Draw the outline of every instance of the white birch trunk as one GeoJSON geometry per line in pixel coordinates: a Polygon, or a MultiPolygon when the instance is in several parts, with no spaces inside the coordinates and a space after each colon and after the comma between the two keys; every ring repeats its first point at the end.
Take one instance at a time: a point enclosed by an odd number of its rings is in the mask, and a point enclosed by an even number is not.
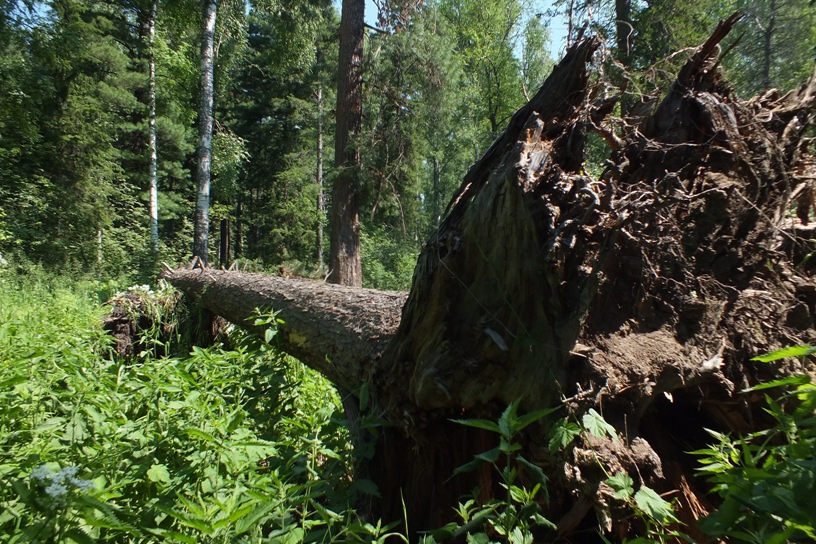
{"type": "Polygon", "coordinates": [[[148,62],[149,68],[149,136],[150,170],[149,201],[150,248],[153,254],[158,254],[159,249],[158,226],[158,173],[156,111],[156,81],[155,58],[155,22],[157,14],[157,1],[154,0],[151,7],[151,13],[148,23],[149,57],[148,62]]]}
{"type": "Polygon", "coordinates": [[[197,173],[198,185],[194,229],[194,241],[193,254],[205,263],[208,263],[208,241],[212,144],[213,121],[214,85],[214,41],[216,21],[217,0],[206,0],[205,9],[204,28],[201,51],[201,85],[202,89],[199,116],[198,166],[197,173]]]}
{"type": "Polygon", "coordinates": [[[318,186],[317,207],[317,260],[318,270],[322,271],[324,267],[323,230],[323,223],[325,215],[325,203],[323,171],[323,104],[322,83],[318,83],[317,94],[318,120],[317,149],[316,182],[318,186]]]}

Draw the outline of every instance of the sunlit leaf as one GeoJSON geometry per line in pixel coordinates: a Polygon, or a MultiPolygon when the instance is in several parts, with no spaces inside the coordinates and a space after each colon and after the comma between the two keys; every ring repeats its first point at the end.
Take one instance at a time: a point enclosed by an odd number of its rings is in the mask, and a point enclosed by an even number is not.
{"type": "Polygon", "coordinates": [[[797,346],[792,346],[780,349],[767,354],[754,357],[751,360],[763,362],[771,362],[790,357],[804,357],[816,353],[816,346],[804,345],[799,345],[797,346]]]}
{"type": "Polygon", "coordinates": [[[594,436],[601,438],[608,436],[611,438],[616,438],[617,434],[613,426],[607,423],[599,413],[592,408],[590,408],[588,412],[583,416],[582,421],[584,428],[594,436]]]}
{"type": "Polygon", "coordinates": [[[643,512],[651,518],[659,522],[664,523],[672,519],[674,515],[671,505],[650,488],[645,486],[642,486],[635,494],[634,498],[637,505],[643,512]]]}
{"type": "Polygon", "coordinates": [[[477,428],[494,432],[499,433],[499,427],[497,423],[492,421],[481,419],[467,419],[469,420],[452,419],[453,422],[467,426],[477,428]]]}
{"type": "Polygon", "coordinates": [[[166,484],[170,482],[170,475],[168,470],[166,466],[162,464],[153,464],[150,469],[146,473],[149,480],[158,483],[162,483],[166,484]]]}

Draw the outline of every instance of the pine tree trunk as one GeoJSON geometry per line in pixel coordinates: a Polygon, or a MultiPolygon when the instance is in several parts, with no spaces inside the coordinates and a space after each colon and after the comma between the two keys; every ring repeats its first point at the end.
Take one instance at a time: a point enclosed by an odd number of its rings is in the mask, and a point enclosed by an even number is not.
{"type": "Polygon", "coordinates": [[[362,60],[364,33],[364,0],[343,0],[340,28],[340,37],[336,118],[335,161],[338,171],[332,190],[330,257],[330,274],[328,280],[332,283],[355,286],[362,286],[362,272],[360,256],[359,189],[360,152],[355,138],[359,135],[362,122],[362,60]]]}
{"type": "Polygon", "coordinates": [[[230,264],[230,255],[231,251],[230,242],[230,222],[228,218],[224,218],[220,222],[219,260],[219,262],[222,267],[228,267],[230,264]]]}
{"type": "Polygon", "coordinates": [[[242,196],[238,195],[235,214],[236,219],[235,238],[235,243],[234,256],[237,258],[243,255],[244,240],[243,239],[243,205],[242,196]]]}
{"type": "Polygon", "coordinates": [[[631,19],[631,0],[615,0],[616,30],[616,39],[617,57],[623,64],[628,66],[634,30],[631,19]]]}
{"type": "MultiPolygon", "coordinates": [[[[586,67],[600,43],[589,39],[574,45],[531,101],[516,113],[503,133],[466,175],[440,226],[420,254],[409,295],[209,270],[176,270],[166,277],[215,313],[244,324],[254,307],[272,305],[284,321],[280,347],[326,375],[345,392],[367,391],[369,412],[386,422],[372,438],[375,454],[362,469],[379,486],[380,496],[369,504],[372,516],[400,520],[405,509],[411,531],[435,528],[449,520],[456,504],[478,486],[481,499],[507,494],[489,468],[452,477],[455,469],[498,444],[494,433],[453,423],[452,419],[478,418],[496,421],[507,405],[521,398],[522,411],[561,406],[560,411],[519,433],[520,454],[547,473],[549,498],[540,511],[559,528],[537,535],[540,542],[593,536],[598,525],[622,535],[638,533],[603,480],[619,471],[661,493],[675,491],[684,531],[704,542],[693,522],[713,507],[705,491],[698,488],[688,451],[706,446],[704,427],[720,432],[743,432],[764,421],[761,407],[736,391],[762,380],[816,369],[805,361],[781,366],[752,363],[750,357],[788,345],[815,342],[816,266],[793,259],[815,244],[783,230],[791,195],[815,173],[802,169],[813,160],[801,146],[816,99],[816,75],[796,93],[744,102],[735,97],[717,65],[718,45],[737,19],[728,19],[684,66],[659,107],[638,128],[627,131],[600,180],[588,178],[583,167],[586,133],[614,111],[615,99],[595,99],[586,67]],[[549,429],[557,418],[581,421],[593,408],[615,428],[619,441],[582,434],[565,447],[549,448],[549,429]]],[[[533,484],[522,472],[519,484],[533,484]]]]}
{"type": "Polygon", "coordinates": [[[217,0],[206,0],[201,50],[201,92],[199,108],[199,131],[197,177],[198,185],[194,226],[194,239],[193,256],[198,258],[206,264],[208,260],[208,243],[212,147],[214,88],[214,43],[217,7],[217,0]]]}
{"type": "Polygon", "coordinates": [[[769,0],[769,13],[768,20],[763,33],[763,70],[762,74],[763,90],[768,90],[772,87],[771,76],[771,70],[773,47],[773,40],[776,29],[776,0],[769,0]]]}

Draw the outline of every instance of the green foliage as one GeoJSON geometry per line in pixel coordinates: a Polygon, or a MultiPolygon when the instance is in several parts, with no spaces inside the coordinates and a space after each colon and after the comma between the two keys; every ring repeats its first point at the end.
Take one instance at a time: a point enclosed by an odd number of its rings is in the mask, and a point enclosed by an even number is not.
{"type": "Polygon", "coordinates": [[[265,264],[276,264],[292,260],[315,262],[317,224],[326,220],[317,213],[316,152],[319,131],[325,142],[323,153],[324,177],[329,178],[333,154],[331,117],[320,112],[332,108],[336,49],[334,33],[337,23],[336,14],[327,0],[282,1],[254,3],[248,19],[248,38],[242,62],[231,73],[231,85],[219,106],[222,125],[243,142],[246,159],[236,180],[236,191],[222,201],[234,210],[228,217],[245,226],[241,238],[236,238],[236,257],[261,260],[265,264]],[[317,97],[318,86],[322,90],[320,106],[317,97]]]}
{"type": "Polygon", "coordinates": [[[513,52],[524,30],[521,24],[525,5],[519,0],[505,0],[487,3],[480,3],[463,0],[441,0],[440,9],[455,33],[457,49],[462,58],[475,93],[470,104],[471,121],[479,125],[482,137],[480,146],[483,150],[500,133],[510,116],[523,103],[520,64],[513,52]]]}
{"type": "MultiPolygon", "coordinates": [[[[78,289],[58,288],[56,280],[34,283],[6,274],[0,276],[0,441],[0,542],[41,541],[66,542],[176,541],[187,542],[259,541],[300,542],[304,539],[349,541],[347,535],[359,535],[356,541],[369,542],[381,537],[375,526],[354,525],[343,475],[347,473],[348,443],[337,413],[338,400],[328,383],[281,355],[259,338],[236,333],[234,350],[194,348],[189,357],[155,359],[146,354],[138,363],[129,365],[107,358],[109,339],[99,328],[101,313],[96,289],[107,297],[112,287],[92,283],[78,289]]],[[[261,317],[273,332],[278,321],[272,316],[261,317]]]]}
{"type": "MultiPolygon", "coordinates": [[[[144,13],[140,3],[75,0],[50,3],[35,11],[18,10],[4,36],[1,69],[5,92],[0,93],[0,198],[5,204],[1,229],[6,237],[0,244],[23,251],[29,257],[60,268],[74,263],[103,275],[148,272],[152,262],[146,248],[147,231],[146,196],[147,169],[146,140],[146,50],[141,34],[144,13]]],[[[183,189],[179,182],[189,177],[181,166],[191,148],[182,124],[192,120],[189,107],[184,105],[185,94],[177,91],[184,80],[171,64],[185,48],[169,50],[164,29],[159,27],[156,56],[159,62],[159,132],[160,174],[163,183],[183,189]],[[169,85],[175,86],[170,101],[164,91],[169,85]]],[[[162,210],[163,218],[179,219],[170,205],[162,210]]],[[[173,200],[174,194],[161,196],[173,200]]],[[[167,235],[165,245],[173,239],[167,235]]]]}
{"type": "Polygon", "coordinates": [[[805,357],[816,353],[816,346],[803,345],[799,346],[792,346],[780,349],[765,355],[753,357],[752,360],[763,362],[772,362],[789,357],[805,357]]]}
{"type": "MultiPolygon", "coordinates": [[[[809,376],[801,375],[762,384],[746,391],[751,392],[780,388],[784,391],[778,396],[765,395],[766,411],[773,421],[768,429],[735,438],[709,429],[715,443],[692,453],[700,457],[699,473],[707,478],[723,501],[717,511],[701,521],[700,528],[715,537],[727,536],[733,542],[778,543],[816,539],[816,520],[814,516],[813,499],[816,489],[816,417],[816,387],[809,376]]],[[[773,361],[790,356],[807,356],[813,353],[812,346],[800,346],[781,350],[755,359],[763,361],[773,361]]]]}
{"type": "Polygon", "coordinates": [[[467,536],[468,542],[501,542],[524,544],[533,542],[532,530],[536,527],[556,528],[554,524],[541,515],[541,504],[548,502],[547,477],[539,466],[519,454],[522,447],[517,438],[518,434],[527,427],[558,410],[558,408],[542,409],[521,415],[517,412],[522,399],[518,399],[509,405],[496,422],[482,419],[453,421],[463,425],[497,433],[500,440],[499,446],[475,456],[474,460],[456,469],[453,475],[476,469],[486,463],[491,465],[499,476],[507,495],[503,500],[493,499],[485,504],[479,504],[474,498],[461,504],[457,513],[462,523],[451,523],[431,533],[423,542],[429,543],[467,536]],[[525,487],[528,482],[533,488],[525,487]],[[491,538],[488,534],[499,535],[491,538]]]}
{"type": "Polygon", "coordinates": [[[736,29],[744,35],[737,48],[725,61],[729,76],[742,96],[749,97],[771,88],[787,91],[804,83],[813,72],[814,59],[813,52],[816,46],[816,10],[810,0],[734,0],[732,8],[745,14],[736,29]]]}
{"type": "Polygon", "coordinates": [[[608,437],[612,439],[617,439],[617,434],[613,426],[607,423],[599,413],[592,408],[590,408],[587,413],[583,415],[582,420],[583,429],[598,438],[608,437]]]}
{"type": "Polygon", "coordinates": [[[381,289],[394,290],[406,290],[410,288],[418,251],[416,243],[399,240],[382,230],[370,230],[366,229],[361,232],[361,253],[362,257],[364,286],[381,289]]]}
{"type": "MultiPolygon", "coordinates": [[[[693,542],[688,536],[671,527],[680,523],[674,514],[673,506],[652,489],[642,484],[636,492],[634,488],[634,482],[630,476],[623,472],[618,472],[604,481],[605,484],[615,491],[614,497],[627,505],[638,519],[644,524],[646,531],[646,536],[625,540],[625,544],[644,544],[686,541],[693,542]]],[[[603,536],[603,540],[609,544],[609,540],[603,536]]]]}

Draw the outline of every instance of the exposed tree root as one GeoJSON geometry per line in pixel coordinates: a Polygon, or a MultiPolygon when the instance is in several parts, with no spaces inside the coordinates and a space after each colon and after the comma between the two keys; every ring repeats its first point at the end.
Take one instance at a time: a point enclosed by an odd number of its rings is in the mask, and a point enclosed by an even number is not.
{"type": "Polygon", "coordinates": [[[548,446],[548,419],[519,434],[525,456],[547,471],[552,489],[544,511],[559,529],[541,538],[595,541],[597,527],[621,537],[641,530],[603,480],[618,470],[677,499],[679,516],[695,533],[694,521],[717,506],[696,478],[687,451],[705,446],[704,428],[742,432],[762,426],[762,413],[741,390],[760,381],[815,369],[799,361],[773,365],[751,363],[751,357],[783,346],[816,342],[814,260],[803,262],[813,247],[813,238],[801,237],[813,198],[813,143],[804,138],[816,106],[816,75],[797,91],[781,96],[771,93],[747,102],[738,100],[721,74],[719,45],[737,19],[724,22],[684,66],[662,102],[635,125],[616,127],[606,122],[616,98],[597,96],[586,70],[599,43],[587,39],[571,49],[536,96],[515,115],[505,131],[466,176],[443,221],[421,253],[409,296],[233,273],[192,270],[169,271],[165,276],[218,314],[244,324],[254,306],[272,305],[286,322],[281,345],[352,393],[366,386],[373,414],[389,422],[375,437],[376,454],[365,466],[366,474],[379,484],[383,499],[371,502],[373,513],[393,520],[406,508],[412,529],[430,529],[448,519],[459,498],[478,485],[484,498],[501,491],[500,482],[484,471],[448,479],[455,469],[496,441],[484,431],[452,424],[450,418],[497,418],[508,404],[521,397],[524,410],[563,405],[556,417],[578,421],[591,409],[601,413],[619,437],[600,439],[586,433],[558,452],[548,446]],[[597,181],[583,170],[585,135],[595,129],[614,144],[608,168],[597,181]],[[789,216],[796,198],[799,223],[789,216]]]}

